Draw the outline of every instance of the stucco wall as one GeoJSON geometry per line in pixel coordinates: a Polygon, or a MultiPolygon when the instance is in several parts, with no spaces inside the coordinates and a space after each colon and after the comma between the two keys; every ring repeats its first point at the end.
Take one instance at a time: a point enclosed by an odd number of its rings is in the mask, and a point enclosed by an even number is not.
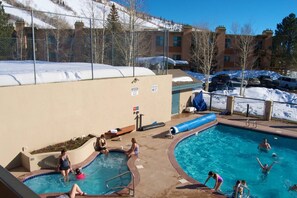
{"type": "Polygon", "coordinates": [[[190,105],[191,107],[191,97],[193,93],[193,91],[191,90],[185,90],[181,92],[180,93],[180,102],[179,113],[182,113],[185,109],[187,107],[190,105]]]}
{"type": "Polygon", "coordinates": [[[112,128],[128,126],[135,123],[135,114],[133,114],[133,107],[138,106],[140,113],[144,114],[143,121],[143,125],[150,124],[155,121],[162,122],[168,122],[171,118],[171,101],[172,79],[171,75],[158,76],[136,77],[140,79],[132,84],[133,78],[124,78],[104,79],[62,83],[55,83],[23,86],[7,87],[0,88],[0,128],[1,138],[0,151],[1,153],[0,164],[8,169],[20,165],[20,153],[23,149],[26,151],[31,151],[52,144],[71,139],[71,138],[89,134],[94,134],[98,135],[112,128]],[[132,96],[131,92],[132,88],[138,88],[138,95],[132,96]],[[157,88],[157,92],[152,92],[152,87],[157,88]]]}

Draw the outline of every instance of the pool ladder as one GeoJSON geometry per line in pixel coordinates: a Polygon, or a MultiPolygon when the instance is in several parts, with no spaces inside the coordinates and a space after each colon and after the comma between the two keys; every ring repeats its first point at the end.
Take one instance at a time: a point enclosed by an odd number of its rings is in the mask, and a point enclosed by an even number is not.
{"type": "Polygon", "coordinates": [[[125,188],[129,190],[129,196],[130,196],[134,197],[135,195],[135,183],[134,174],[132,172],[128,171],[125,172],[120,174],[116,176],[105,181],[105,184],[108,189],[112,190],[121,189],[125,189],[125,188]],[[109,182],[113,180],[128,174],[131,174],[132,178],[132,188],[128,186],[130,186],[130,184],[127,186],[117,186],[111,187],[109,186],[109,182]]]}
{"type": "MultiPolygon", "coordinates": [[[[247,195],[246,196],[242,196],[240,197],[249,198],[250,196],[250,191],[248,187],[243,185],[238,186],[241,187],[244,189],[243,191],[244,192],[244,190],[248,190],[247,191],[247,195]]],[[[236,191],[236,193],[235,197],[238,197],[238,191],[236,191]]],[[[244,194],[245,193],[241,194],[244,195],[244,194]]],[[[237,190],[239,189],[238,187],[237,190]]]]}
{"type": "Polygon", "coordinates": [[[247,119],[246,122],[246,126],[249,127],[250,127],[250,126],[256,128],[257,128],[258,124],[257,121],[253,121],[252,124],[252,126],[251,125],[251,123],[249,119],[247,119]]]}

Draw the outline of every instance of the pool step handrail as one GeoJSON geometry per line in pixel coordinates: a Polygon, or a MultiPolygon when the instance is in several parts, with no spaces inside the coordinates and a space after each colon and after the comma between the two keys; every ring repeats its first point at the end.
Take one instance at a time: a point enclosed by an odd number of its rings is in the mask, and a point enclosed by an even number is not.
{"type": "Polygon", "coordinates": [[[249,198],[250,196],[250,190],[247,186],[243,185],[239,185],[248,191],[246,198],[249,198]]]}
{"type": "Polygon", "coordinates": [[[135,196],[135,189],[134,174],[132,172],[128,171],[125,172],[120,174],[105,181],[105,184],[107,188],[113,190],[118,189],[122,189],[127,188],[129,191],[129,195],[133,197],[135,196]],[[127,174],[131,174],[132,176],[132,189],[130,187],[126,186],[118,186],[110,187],[108,183],[113,180],[115,179],[123,176],[127,174]],[[131,195],[131,190],[132,190],[132,194],[131,195]]]}

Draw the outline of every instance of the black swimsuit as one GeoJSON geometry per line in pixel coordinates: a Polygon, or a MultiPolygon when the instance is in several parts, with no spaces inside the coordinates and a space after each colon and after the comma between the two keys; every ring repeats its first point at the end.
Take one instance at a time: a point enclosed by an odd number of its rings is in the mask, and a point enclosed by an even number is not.
{"type": "Polygon", "coordinates": [[[64,161],[61,157],[60,159],[60,170],[66,170],[70,169],[70,167],[69,163],[68,158],[65,158],[64,161]]]}

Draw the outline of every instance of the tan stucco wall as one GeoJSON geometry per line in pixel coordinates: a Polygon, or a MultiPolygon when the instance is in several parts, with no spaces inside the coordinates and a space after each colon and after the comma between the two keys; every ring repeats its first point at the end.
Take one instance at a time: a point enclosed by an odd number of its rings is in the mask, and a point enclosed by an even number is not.
{"type": "Polygon", "coordinates": [[[48,145],[71,139],[71,138],[89,134],[94,134],[98,135],[112,128],[128,126],[135,123],[135,114],[133,114],[133,106],[139,106],[140,113],[144,114],[143,121],[143,125],[150,124],[155,121],[162,122],[168,122],[171,118],[171,105],[172,75],[164,75],[160,76],[155,76],[137,77],[139,80],[132,84],[133,78],[124,78],[104,79],[62,83],[55,83],[23,86],[7,87],[0,88],[0,128],[1,138],[0,151],[1,153],[0,164],[7,168],[18,166],[21,162],[20,157],[20,153],[24,147],[26,151],[31,151],[48,145]],[[131,90],[134,86],[138,88],[138,95],[132,97],[131,90]],[[158,91],[153,94],[152,89],[152,85],[157,85],[158,91]]]}
{"type": "Polygon", "coordinates": [[[192,97],[193,91],[191,90],[185,90],[181,92],[180,93],[180,102],[179,113],[182,113],[186,107],[190,106],[189,105],[188,103],[192,101],[190,101],[191,99],[191,95],[192,97]]]}

